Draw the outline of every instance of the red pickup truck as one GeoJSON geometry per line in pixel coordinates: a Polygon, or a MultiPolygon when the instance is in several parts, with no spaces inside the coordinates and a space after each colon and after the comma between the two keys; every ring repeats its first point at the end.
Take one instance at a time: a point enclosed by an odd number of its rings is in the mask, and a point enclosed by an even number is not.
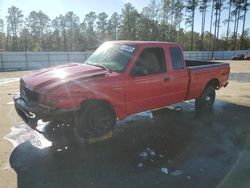
{"type": "Polygon", "coordinates": [[[113,41],[102,44],[87,60],[84,64],[72,63],[48,68],[36,71],[20,79],[20,94],[14,98],[16,111],[27,124],[35,130],[39,119],[49,123],[49,127],[53,128],[66,125],[72,127],[80,138],[87,138],[95,136],[100,136],[113,130],[117,119],[121,120],[132,114],[148,110],[164,107],[168,105],[191,99],[195,99],[195,105],[197,109],[202,110],[212,107],[215,99],[215,91],[223,87],[227,87],[230,70],[229,64],[225,63],[198,61],[192,61],[184,60],[182,52],[182,48],[179,44],[166,42],[128,41],[113,41]]]}

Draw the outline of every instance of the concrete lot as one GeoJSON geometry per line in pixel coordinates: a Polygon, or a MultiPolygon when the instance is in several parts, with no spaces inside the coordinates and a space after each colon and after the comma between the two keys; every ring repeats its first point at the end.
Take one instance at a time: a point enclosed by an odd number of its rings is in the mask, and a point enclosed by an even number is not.
{"type": "Polygon", "coordinates": [[[18,78],[28,72],[0,72],[0,183],[0,188],[17,187],[23,188],[32,187],[151,187],[190,187],[194,188],[217,187],[250,187],[250,138],[249,134],[250,116],[250,61],[229,61],[231,67],[230,84],[225,88],[218,91],[213,113],[196,116],[194,110],[194,102],[191,101],[175,105],[181,107],[181,110],[173,108],[164,109],[155,117],[138,115],[126,121],[120,122],[114,133],[113,138],[87,147],[83,147],[79,150],[56,155],[47,147],[36,147],[43,146],[44,139],[25,127],[13,108],[12,98],[14,93],[18,92],[18,78]],[[153,149],[156,154],[151,160],[142,160],[138,155],[148,147],[153,149]],[[165,175],[160,169],[168,167],[169,174],[165,175]],[[182,170],[180,175],[170,174],[176,170],[182,170]],[[15,145],[4,138],[7,134],[15,145]],[[143,163],[143,167],[138,167],[139,163],[143,163]]]}

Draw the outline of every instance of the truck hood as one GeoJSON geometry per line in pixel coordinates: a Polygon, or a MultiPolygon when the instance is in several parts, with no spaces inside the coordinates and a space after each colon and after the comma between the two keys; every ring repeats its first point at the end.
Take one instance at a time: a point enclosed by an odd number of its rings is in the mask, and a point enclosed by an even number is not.
{"type": "Polygon", "coordinates": [[[94,78],[99,77],[103,77],[110,72],[101,68],[85,64],[71,63],[72,64],[61,65],[35,71],[32,73],[28,75],[23,77],[22,79],[27,87],[31,90],[36,91],[38,91],[52,88],[64,83],[71,81],[94,78]]]}

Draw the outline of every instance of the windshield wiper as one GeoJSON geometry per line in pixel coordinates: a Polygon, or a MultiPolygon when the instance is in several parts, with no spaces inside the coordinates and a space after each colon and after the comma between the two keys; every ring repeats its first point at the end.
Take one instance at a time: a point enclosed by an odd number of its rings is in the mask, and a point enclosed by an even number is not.
{"type": "Polygon", "coordinates": [[[95,63],[91,64],[93,63],[86,62],[86,64],[87,64],[99,67],[104,69],[110,72],[111,73],[113,71],[111,70],[105,66],[101,64],[97,64],[95,63]]]}

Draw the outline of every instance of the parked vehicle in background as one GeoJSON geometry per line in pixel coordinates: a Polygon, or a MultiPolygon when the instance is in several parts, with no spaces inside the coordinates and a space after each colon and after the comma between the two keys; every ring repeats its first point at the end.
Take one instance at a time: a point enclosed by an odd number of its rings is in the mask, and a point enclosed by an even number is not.
{"type": "Polygon", "coordinates": [[[250,60],[250,54],[246,54],[248,55],[245,55],[244,59],[246,60],[250,60]]]}
{"type": "Polygon", "coordinates": [[[244,60],[245,56],[244,54],[238,54],[234,56],[230,59],[233,60],[244,60]]]}
{"type": "MultiPolygon", "coordinates": [[[[31,128],[36,129],[38,119],[47,122],[48,130],[56,130],[60,128],[59,132],[63,132],[73,130],[78,137],[86,139],[101,136],[114,129],[117,119],[123,119],[133,114],[144,111],[163,107],[186,100],[195,99],[195,107],[199,110],[203,110],[212,108],[215,98],[215,91],[227,86],[230,69],[229,64],[209,61],[194,61],[184,60],[181,46],[175,43],[161,42],[135,41],[116,41],[103,43],[88,59],[85,64],[80,64],[74,63],[52,67],[34,72],[21,78],[20,83],[20,95],[14,98],[16,110],[20,116],[31,128]]],[[[53,133],[48,139],[53,140],[53,133]]]]}

